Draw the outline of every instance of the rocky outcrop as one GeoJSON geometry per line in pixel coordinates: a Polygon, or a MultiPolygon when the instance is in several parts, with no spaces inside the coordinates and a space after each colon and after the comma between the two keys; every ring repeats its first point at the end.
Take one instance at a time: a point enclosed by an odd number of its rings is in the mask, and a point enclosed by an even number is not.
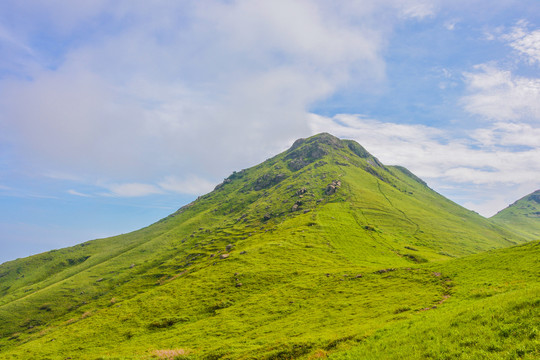
{"type": "Polygon", "coordinates": [[[531,201],[538,203],[540,203],[540,190],[536,191],[528,197],[528,200],[531,201]]]}
{"type": "Polygon", "coordinates": [[[334,194],[341,185],[341,181],[337,180],[333,180],[332,183],[328,184],[325,190],[325,194],[327,195],[331,195],[334,194]]]}
{"type": "Polygon", "coordinates": [[[291,171],[296,171],[320,159],[329,153],[325,148],[325,146],[330,146],[335,149],[344,148],[341,140],[329,134],[324,133],[309,139],[298,139],[289,150],[289,152],[285,158],[288,162],[287,165],[291,171]]]}
{"type": "Polygon", "coordinates": [[[267,173],[260,177],[255,181],[253,189],[257,191],[260,190],[269,188],[277,184],[282,181],[288,177],[284,174],[280,173],[279,174],[267,173]]]}
{"type": "Polygon", "coordinates": [[[214,190],[218,190],[222,188],[225,184],[229,183],[232,181],[229,179],[223,179],[225,180],[221,183],[215,186],[214,190]]]}

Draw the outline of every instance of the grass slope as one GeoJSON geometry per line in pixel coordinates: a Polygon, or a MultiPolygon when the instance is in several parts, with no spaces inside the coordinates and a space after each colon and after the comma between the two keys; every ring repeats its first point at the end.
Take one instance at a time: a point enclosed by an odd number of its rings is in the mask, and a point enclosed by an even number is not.
{"type": "Polygon", "coordinates": [[[234,173],[213,191],[159,222],[133,233],[95,241],[10,262],[0,265],[0,356],[7,359],[45,358],[56,359],[138,358],[143,359],[185,353],[194,358],[293,358],[328,352],[363,341],[377,330],[398,323],[445,300],[452,290],[452,284],[431,269],[449,259],[524,242],[522,238],[437,194],[405,168],[385,166],[356,143],[323,134],[296,142],[289,150],[252,168],[234,173]]]}
{"type": "Polygon", "coordinates": [[[522,236],[531,240],[535,240],[540,239],[540,190],[538,190],[520,199],[508,207],[498,213],[491,218],[495,222],[506,227],[511,229],[522,236]]]}
{"type": "Polygon", "coordinates": [[[398,324],[391,324],[379,330],[372,336],[351,349],[331,355],[331,359],[528,359],[540,359],[540,241],[527,244],[470,256],[440,264],[431,264],[424,267],[439,272],[453,284],[450,298],[441,306],[409,318],[398,324]]]}

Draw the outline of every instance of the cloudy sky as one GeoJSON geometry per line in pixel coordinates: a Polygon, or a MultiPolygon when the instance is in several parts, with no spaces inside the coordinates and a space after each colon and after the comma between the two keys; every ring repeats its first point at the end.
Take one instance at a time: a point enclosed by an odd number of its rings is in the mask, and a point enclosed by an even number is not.
{"type": "Polygon", "coordinates": [[[0,5],[0,262],[96,238],[127,232],[150,224],[211,189],[234,170],[250,167],[289,147],[295,139],[324,131],[357,141],[386,164],[402,164],[429,183],[432,188],[460,204],[487,217],[540,186],[540,3],[536,0],[451,1],[393,0],[326,1],[320,0],[163,0],[159,1],[113,0],[3,0],[0,5]]]}

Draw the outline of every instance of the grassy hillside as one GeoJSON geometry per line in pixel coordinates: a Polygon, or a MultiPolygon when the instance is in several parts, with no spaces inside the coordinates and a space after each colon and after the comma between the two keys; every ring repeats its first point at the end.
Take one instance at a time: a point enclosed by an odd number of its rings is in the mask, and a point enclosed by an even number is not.
{"type": "Polygon", "coordinates": [[[7,359],[47,358],[60,359],[167,358],[167,353],[196,358],[255,358],[284,359],[313,356],[362,343],[380,329],[422,316],[425,309],[444,304],[452,293],[453,283],[435,270],[454,258],[521,243],[526,239],[452,202],[433,191],[405,168],[385,166],[356,143],[321,134],[311,138],[299,140],[287,151],[252,168],[234,173],[213,191],[157,223],[133,233],[95,241],[10,262],[0,265],[0,356],[7,359]]]}
{"type": "Polygon", "coordinates": [[[518,234],[526,238],[533,240],[540,239],[540,190],[538,190],[520,199],[508,207],[498,213],[491,218],[496,223],[511,229],[518,234]]]}
{"type": "Polygon", "coordinates": [[[527,244],[470,256],[440,264],[431,264],[422,268],[438,272],[452,284],[450,296],[445,303],[433,309],[419,313],[406,319],[398,324],[390,324],[379,330],[351,349],[333,354],[331,359],[486,359],[540,359],[540,241],[527,244]]]}

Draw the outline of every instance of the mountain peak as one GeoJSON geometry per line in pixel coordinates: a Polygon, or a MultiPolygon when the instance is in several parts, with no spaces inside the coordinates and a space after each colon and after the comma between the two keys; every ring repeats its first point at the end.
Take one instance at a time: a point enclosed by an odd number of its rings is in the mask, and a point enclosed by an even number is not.
{"type": "Polygon", "coordinates": [[[308,138],[301,138],[296,140],[293,144],[289,150],[294,150],[304,144],[326,144],[338,148],[342,148],[343,146],[340,139],[328,133],[324,132],[325,133],[320,133],[312,136],[308,138]]]}
{"type": "MultiPolygon", "coordinates": [[[[313,162],[322,159],[322,157],[338,150],[348,150],[360,158],[365,159],[373,166],[383,168],[384,166],[379,160],[372,155],[363,147],[354,140],[342,140],[328,133],[320,133],[308,138],[302,138],[295,141],[291,147],[286,153],[286,157],[289,161],[288,166],[291,170],[296,171],[313,162]]],[[[342,154],[343,160],[349,160],[346,156],[342,154]]]]}

